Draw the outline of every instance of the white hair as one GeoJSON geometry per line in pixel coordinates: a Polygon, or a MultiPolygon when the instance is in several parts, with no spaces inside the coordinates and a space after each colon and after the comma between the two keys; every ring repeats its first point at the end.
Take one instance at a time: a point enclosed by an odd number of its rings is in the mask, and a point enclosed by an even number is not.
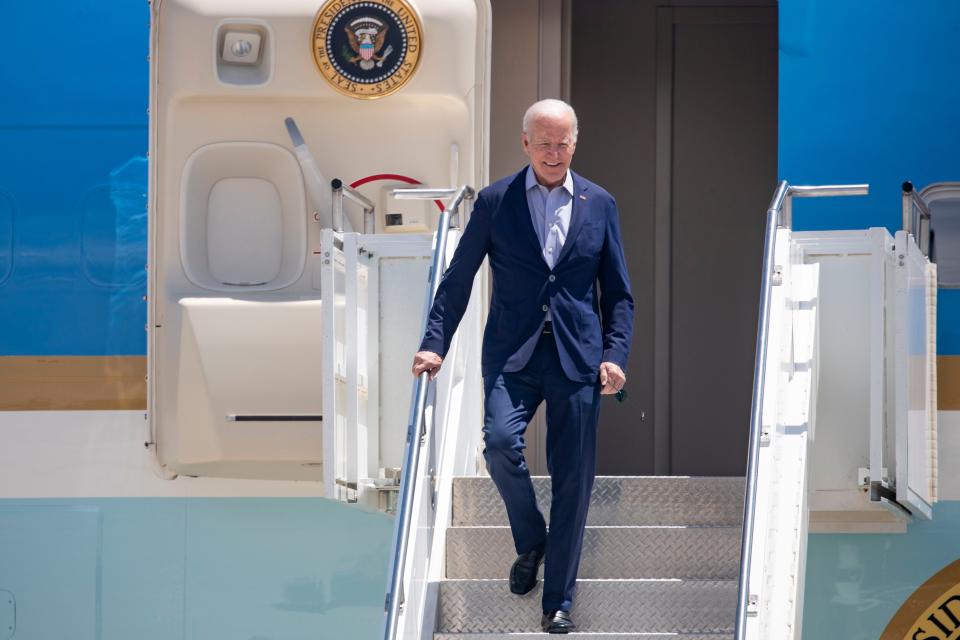
{"type": "Polygon", "coordinates": [[[527,110],[524,115],[522,123],[522,131],[529,136],[531,125],[534,121],[542,117],[557,116],[561,116],[568,115],[571,121],[573,136],[573,140],[576,141],[578,134],[578,123],[576,114],[573,108],[567,103],[558,99],[545,99],[534,103],[527,110]]]}

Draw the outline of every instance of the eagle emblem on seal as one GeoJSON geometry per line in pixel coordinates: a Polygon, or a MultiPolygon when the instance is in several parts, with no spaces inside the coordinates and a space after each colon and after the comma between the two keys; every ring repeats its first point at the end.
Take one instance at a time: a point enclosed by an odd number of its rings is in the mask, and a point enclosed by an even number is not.
{"type": "Polygon", "coordinates": [[[382,67],[383,63],[392,52],[392,46],[388,46],[384,51],[384,46],[390,26],[371,16],[364,16],[354,20],[344,27],[349,45],[349,50],[344,46],[344,57],[348,63],[357,64],[361,69],[368,71],[375,67],[382,67]]]}

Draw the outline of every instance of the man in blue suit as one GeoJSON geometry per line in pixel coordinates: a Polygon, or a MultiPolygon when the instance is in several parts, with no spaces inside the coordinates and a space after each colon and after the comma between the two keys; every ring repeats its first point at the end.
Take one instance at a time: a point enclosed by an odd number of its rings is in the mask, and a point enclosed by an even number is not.
{"type": "Polygon", "coordinates": [[[468,303],[474,277],[485,256],[489,258],[493,279],[492,298],[483,340],[482,363],[485,396],[484,453],[488,469],[504,501],[518,555],[510,573],[510,591],[522,595],[535,588],[539,564],[546,558],[541,627],[551,633],[567,633],[575,628],[570,614],[596,463],[596,431],[601,395],[621,391],[632,334],[633,302],[623,251],[616,202],[604,189],[569,170],[578,135],[576,115],[571,107],[560,100],[544,100],[530,106],[523,119],[522,145],[530,166],[479,191],[470,221],[441,282],[413,368],[414,374],[437,373],[468,303]],[[547,464],[553,482],[549,532],[539,510],[523,453],[525,428],[543,400],[547,411],[547,464]]]}

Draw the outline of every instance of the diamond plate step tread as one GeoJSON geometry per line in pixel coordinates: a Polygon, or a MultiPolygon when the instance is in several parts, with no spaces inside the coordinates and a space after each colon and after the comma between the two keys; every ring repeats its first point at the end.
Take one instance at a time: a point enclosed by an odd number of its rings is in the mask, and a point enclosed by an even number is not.
{"type": "MultiPolygon", "coordinates": [[[[710,525],[740,526],[742,520],[744,491],[744,477],[728,477],[598,476],[594,484],[588,516],[588,525],[631,526],[710,525]]],[[[506,526],[508,521],[501,499],[490,477],[459,477],[454,479],[453,526],[506,526]]],[[[550,483],[549,477],[534,477],[533,483],[541,510],[549,521],[550,483]]]]}
{"type": "MultiPolygon", "coordinates": [[[[738,578],[741,528],[732,526],[714,527],[586,527],[578,577],[586,579],[674,578],[693,579],[734,579],[738,578]]],[[[453,579],[497,579],[506,577],[516,554],[509,527],[455,527],[447,529],[446,552],[446,577],[453,579]]]]}
{"type": "MultiPolygon", "coordinates": [[[[737,580],[578,580],[572,615],[581,632],[630,633],[732,633],[735,615],[737,590],[737,580]]],[[[443,633],[526,633],[540,631],[542,581],[526,596],[516,596],[511,594],[506,580],[447,580],[440,583],[440,602],[437,631],[443,633]]]]}
{"type": "MultiPolygon", "coordinates": [[[[571,633],[564,636],[567,640],[734,640],[734,634],[692,634],[654,633],[650,634],[616,633],[571,633]]],[[[458,634],[439,633],[433,636],[433,640],[545,640],[549,638],[555,638],[557,636],[541,632],[539,633],[530,633],[476,634],[472,633],[458,634]]]]}

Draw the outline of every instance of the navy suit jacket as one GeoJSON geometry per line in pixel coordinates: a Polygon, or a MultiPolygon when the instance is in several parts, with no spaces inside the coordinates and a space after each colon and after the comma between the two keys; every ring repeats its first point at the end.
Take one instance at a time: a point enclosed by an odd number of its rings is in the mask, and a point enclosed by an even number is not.
{"type": "Polygon", "coordinates": [[[483,338],[482,371],[484,377],[501,371],[505,363],[541,327],[547,305],[551,312],[554,335],[563,371],[569,379],[587,383],[597,381],[600,362],[613,362],[625,370],[632,337],[633,302],[621,240],[616,200],[606,190],[572,172],[574,190],[570,223],[565,242],[552,270],[545,262],[527,203],[524,169],[479,191],[471,217],[437,291],[420,349],[445,356],[468,303],[474,277],[485,256],[489,256],[493,279],[492,300],[483,338]]]}

